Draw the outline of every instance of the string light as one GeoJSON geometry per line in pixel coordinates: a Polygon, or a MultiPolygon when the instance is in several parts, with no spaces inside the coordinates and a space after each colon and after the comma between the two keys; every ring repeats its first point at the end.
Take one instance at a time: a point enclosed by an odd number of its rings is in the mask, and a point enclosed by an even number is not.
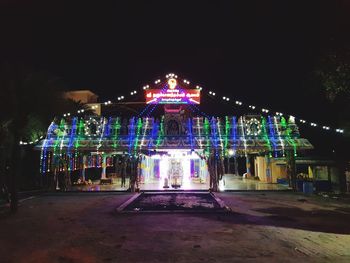
{"type": "MultiPolygon", "coordinates": [[[[26,141],[20,141],[19,144],[22,145],[30,145],[35,143],[39,141],[43,137],[39,137],[41,138],[34,141],[24,142],[26,141]]],[[[173,73],[166,74],[166,78],[178,78],[178,76],[173,73]]],[[[341,129],[337,128],[334,132],[343,134],[345,129],[341,129]]],[[[264,113],[269,113],[269,109],[263,108],[260,110],[264,113]]],[[[322,126],[323,131],[324,130],[330,130],[332,129],[328,126],[322,126]]],[[[308,122],[307,121],[303,119],[299,119],[299,122],[304,124],[308,122]]],[[[319,126],[315,123],[311,122],[309,126],[315,127],[319,126]]],[[[209,91],[209,95],[215,96],[216,94],[215,92],[211,91],[209,91]]],[[[228,101],[231,99],[223,95],[222,99],[228,101]]],[[[62,117],[66,117],[71,115],[71,113],[64,113],[62,117]]],[[[120,96],[116,99],[119,101],[125,98],[124,96],[120,96]]],[[[94,105],[90,108],[94,110],[98,108],[98,105],[94,105]]],[[[149,88],[150,88],[149,84],[142,87],[145,90],[149,88]]],[[[235,101],[236,105],[242,105],[243,103],[239,101],[235,101]]],[[[247,106],[251,109],[255,109],[257,107],[252,105],[251,105],[247,106]]],[[[182,81],[186,84],[190,84],[191,83],[187,80],[185,79],[182,81]]],[[[131,95],[137,94],[137,90],[131,91],[131,95]]],[[[159,79],[155,81],[155,85],[156,84],[160,83],[162,81],[159,79]]],[[[106,102],[103,104],[108,105],[112,103],[110,100],[106,102]]],[[[77,111],[78,114],[84,112],[84,109],[82,109],[77,111]]],[[[276,115],[281,116],[284,114],[280,112],[276,112],[276,115]]],[[[200,90],[203,88],[197,85],[196,88],[200,90]]],[[[289,117],[292,118],[292,122],[295,116],[291,116],[289,117]]],[[[98,125],[98,129],[102,128],[100,127],[102,126],[98,125]]]]}
{"type": "Polygon", "coordinates": [[[344,130],[342,129],[336,129],[336,132],[340,133],[344,133],[344,130]]]}
{"type": "MultiPolygon", "coordinates": [[[[178,76],[173,73],[170,73],[166,75],[166,78],[177,78],[178,76]]],[[[263,108],[260,110],[264,113],[269,113],[269,110],[265,108],[263,108]]],[[[336,129],[334,130],[338,133],[344,133],[344,130],[342,129],[336,129]]],[[[323,126],[321,127],[325,130],[329,130],[332,129],[328,126],[323,126]]],[[[209,91],[209,95],[215,96],[216,94],[215,92],[211,91],[209,91]]],[[[222,99],[228,101],[231,99],[223,95],[222,99]]],[[[307,121],[303,119],[299,119],[299,122],[305,124],[306,122],[307,121]]],[[[251,109],[256,109],[256,106],[251,105],[247,106],[251,109]]],[[[311,123],[309,124],[313,127],[316,127],[319,126],[315,123],[311,123]]],[[[235,101],[236,105],[242,105],[243,103],[239,101],[235,101]]],[[[190,84],[191,83],[187,80],[185,79],[182,81],[186,84],[190,84]]],[[[276,115],[279,116],[283,116],[283,113],[279,112],[276,112],[276,115]]],[[[142,87],[145,90],[149,88],[149,85],[146,85],[142,87]]],[[[155,81],[155,84],[157,84],[161,82],[161,80],[159,79],[155,81]]],[[[117,98],[120,100],[124,99],[124,96],[122,96],[117,98]]],[[[196,88],[202,90],[202,87],[201,87],[197,85],[196,88]]],[[[133,95],[137,93],[136,91],[133,91],[131,95],[133,95]]],[[[65,116],[69,116],[68,113],[67,115],[63,115],[65,116]]],[[[94,107],[91,109],[95,109],[94,107]]],[[[292,116],[291,116],[291,117],[295,118],[292,116]]]]}
{"type": "MultiPolygon", "coordinates": [[[[263,108],[260,110],[264,113],[269,113],[269,110],[265,108],[263,108]]],[[[344,133],[344,130],[340,129],[336,129],[336,132],[340,133],[344,133]]],[[[282,117],[283,115],[284,114],[280,112],[276,112],[276,115],[282,117]]],[[[223,100],[229,101],[230,99],[228,97],[224,96],[223,95],[223,100]]],[[[209,91],[209,95],[213,95],[214,96],[216,95],[215,92],[211,91],[209,91]]],[[[252,105],[251,105],[247,106],[251,109],[255,109],[257,107],[252,105]]],[[[243,103],[239,101],[236,101],[237,106],[238,105],[242,105],[243,103]]],[[[305,123],[307,122],[303,119],[299,119],[299,120],[301,123],[305,123]]],[[[174,76],[173,73],[167,75],[168,77],[172,77],[174,76]]],[[[184,81],[183,79],[184,83],[189,84],[189,80],[188,82],[185,78],[184,81]]],[[[316,127],[317,127],[317,124],[313,123],[312,124],[311,126],[316,127]]],[[[331,128],[328,126],[324,126],[326,127],[328,127],[324,129],[327,130],[331,128]]],[[[294,116],[290,116],[295,119],[295,118],[294,116]]],[[[197,85],[196,87],[198,88],[199,86],[197,85]]],[[[176,74],[175,77],[177,77],[176,74]]]]}

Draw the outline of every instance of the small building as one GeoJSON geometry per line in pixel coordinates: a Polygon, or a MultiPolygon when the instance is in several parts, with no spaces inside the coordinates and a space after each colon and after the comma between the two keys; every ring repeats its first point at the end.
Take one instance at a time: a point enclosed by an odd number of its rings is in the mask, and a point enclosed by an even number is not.
{"type": "Polygon", "coordinates": [[[74,100],[72,101],[78,102],[84,104],[92,111],[97,115],[101,115],[101,105],[98,101],[98,95],[97,95],[93,92],[89,90],[75,90],[73,91],[68,91],[64,93],[64,98],[74,100]]]}

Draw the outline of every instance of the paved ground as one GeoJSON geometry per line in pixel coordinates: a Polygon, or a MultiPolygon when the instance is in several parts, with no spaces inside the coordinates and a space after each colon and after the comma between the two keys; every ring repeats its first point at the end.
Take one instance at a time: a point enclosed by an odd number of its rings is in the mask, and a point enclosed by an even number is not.
{"type": "Polygon", "coordinates": [[[264,193],[250,192],[248,193],[221,193],[217,195],[232,209],[232,213],[225,214],[181,213],[116,213],[114,209],[129,198],[132,194],[111,194],[89,193],[54,195],[47,195],[22,201],[18,214],[10,216],[0,209],[0,262],[57,262],[61,263],[74,262],[253,262],[350,262],[350,204],[339,200],[316,197],[306,198],[300,195],[283,192],[264,193]]]}
{"type": "MultiPolygon", "coordinates": [[[[225,190],[287,190],[288,186],[280,184],[274,183],[267,183],[252,179],[246,179],[241,176],[236,176],[233,174],[225,174],[224,179],[220,183],[220,189],[225,190]]],[[[113,184],[105,185],[99,185],[99,180],[94,182],[92,185],[85,185],[81,186],[73,185],[70,190],[87,191],[106,191],[114,190],[123,191],[127,190],[129,183],[128,178],[126,182],[126,187],[121,187],[121,178],[113,178],[113,184]]],[[[149,180],[145,183],[140,183],[140,190],[163,190],[164,183],[157,179],[152,179],[154,180],[149,180]]],[[[189,190],[187,189],[196,190],[209,190],[209,182],[204,182],[200,183],[196,181],[191,181],[185,186],[183,186],[179,189],[189,190]]]]}

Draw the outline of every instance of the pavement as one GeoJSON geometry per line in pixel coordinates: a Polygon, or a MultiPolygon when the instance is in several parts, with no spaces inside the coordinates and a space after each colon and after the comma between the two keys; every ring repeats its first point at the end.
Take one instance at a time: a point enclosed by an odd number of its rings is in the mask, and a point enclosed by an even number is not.
{"type": "Polygon", "coordinates": [[[231,212],[223,213],[159,213],[155,212],[121,213],[115,209],[134,195],[130,193],[77,193],[45,194],[21,201],[17,214],[10,215],[5,208],[0,209],[0,263],[23,262],[56,262],[60,263],[93,262],[270,262],[350,262],[350,204],[348,199],[336,199],[317,196],[306,196],[293,192],[226,192],[214,194],[230,208],[231,212]]]}
{"type": "MultiPolygon", "coordinates": [[[[219,184],[220,190],[226,190],[239,191],[250,190],[248,191],[257,190],[286,190],[290,189],[287,185],[272,183],[263,182],[261,181],[248,178],[243,178],[243,176],[237,176],[233,174],[225,174],[223,178],[219,184]]],[[[99,180],[94,181],[91,185],[73,185],[69,187],[69,190],[74,191],[127,191],[129,184],[129,179],[127,179],[124,187],[121,186],[121,178],[112,178],[112,184],[99,185],[99,180]]],[[[143,181],[139,184],[140,189],[144,191],[159,190],[163,190],[164,183],[163,180],[154,178],[143,181]]],[[[209,185],[209,180],[201,182],[197,180],[190,180],[179,188],[182,190],[208,190],[210,186],[209,185]]]]}

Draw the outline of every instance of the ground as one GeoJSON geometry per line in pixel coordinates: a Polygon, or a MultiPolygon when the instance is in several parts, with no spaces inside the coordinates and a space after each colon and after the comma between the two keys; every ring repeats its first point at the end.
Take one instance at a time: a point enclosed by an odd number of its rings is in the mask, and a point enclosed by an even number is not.
{"type": "MultiPolygon", "coordinates": [[[[287,190],[289,189],[288,185],[275,183],[271,183],[263,182],[258,180],[250,179],[243,178],[242,176],[236,176],[233,174],[225,174],[222,182],[221,180],[219,186],[221,190],[237,190],[241,191],[248,190],[287,190]]],[[[100,185],[100,180],[96,180],[90,185],[74,185],[70,187],[70,190],[75,191],[102,191],[127,190],[129,183],[129,179],[126,180],[125,188],[121,186],[121,178],[112,178],[113,184],[100,185]]],[[[141,190],[149,191],[150,190],[163,190],[164,183],[158,179],[149,179],[146,184],[141,182],[139,186],[141,190]]],[[[210,186],[208,181],[200,183],[191,181],[191,183],[187,187],[182,186],[181,189],[202,190],[208,190],[210,186]]]]}
{"type": "Polygon", "coordinates": [[[231,212],[219,213],[192,213],[138,212],[120,213],[115,210],[133,195],[129,193],[81,193],[47,194],[22,201],[18,213],[14,215],[7,215],[5,208],[0,209],[0,262],[61,262],[199,262],[350,262],[350,205],[347,201],[317,196],[307,197],[289,192],[226,192],[215,195],[231,208],[231,212]]]}

